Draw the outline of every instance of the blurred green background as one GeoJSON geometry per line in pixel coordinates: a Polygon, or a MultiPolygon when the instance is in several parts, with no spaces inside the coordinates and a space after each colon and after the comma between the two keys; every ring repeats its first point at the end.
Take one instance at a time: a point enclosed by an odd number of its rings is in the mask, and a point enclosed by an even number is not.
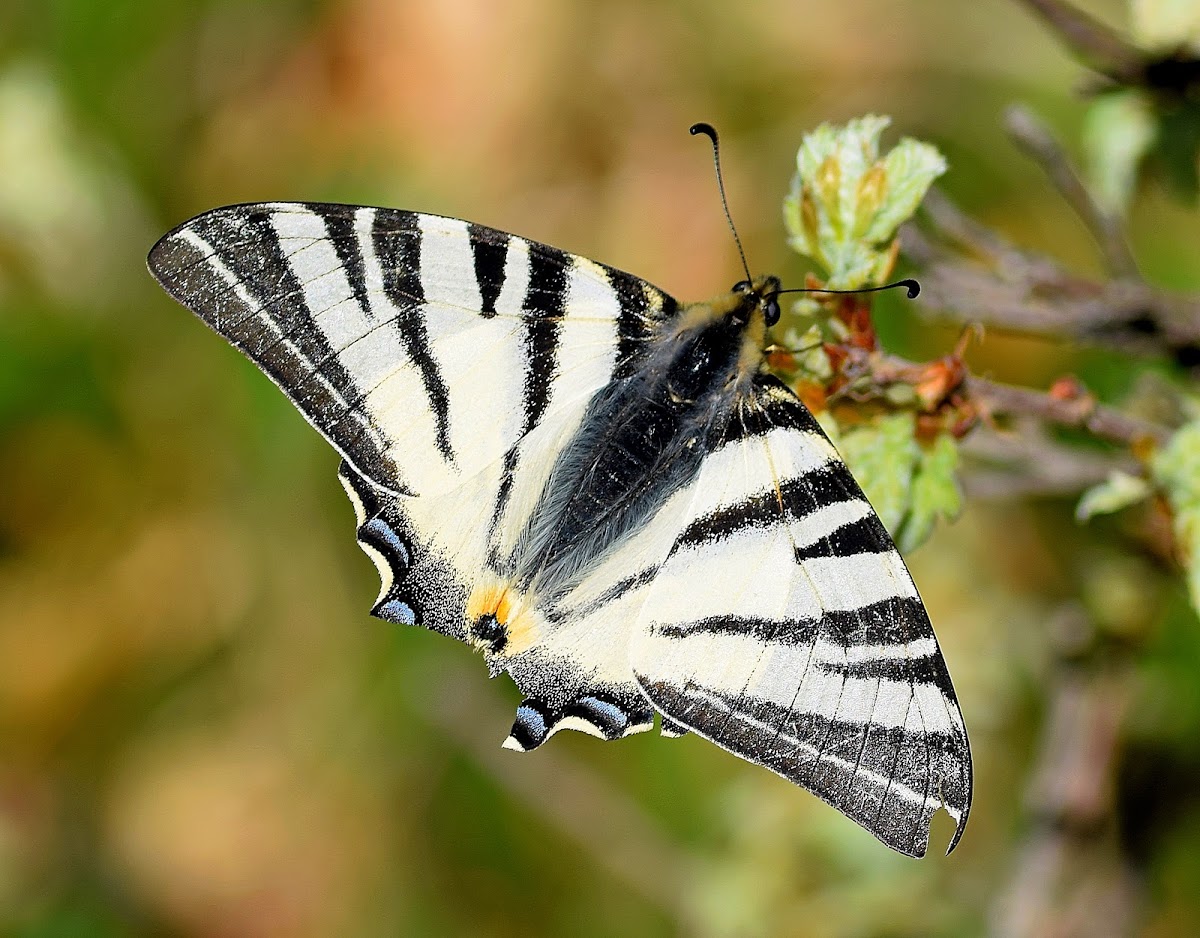
{"type": "MultiPolygon", "coordinates": [[[[0,4],[0,933],[26,936],[595,935],[975,936],[999,925],[1039,861],[1022,848],[1034,822],[1026,798],[1049,711],[1050,641],[1066,610],[1082,610],[1115,635],[1110,664],[1127,699],[1108,812],[1096,823],[1092,907],[1124,894],[1112,931],[1179,937],[1200,933],[1200,633],[1178,577],[1132,548],[1119,520],[1078,528],[1070,500],[969,501],[965,514],[910,557],[962,701],[976,757],[976,806],[959,850],[918,862],[896,855],[808,794],[693,737],[667,742],[653,733],[609,745],[571,733],[527,757],[500,750],[518,695],[461,645],[369,618],[377,574],[354,544],[352,511],[335,479],[336,457],[265,378],[152,284],[143,257],[159,233],[202,209],[242,200],[309,199],[392,205],[465,217],[574,250],[642,275],[682,299],[702,299],[742,277],[716,195],[707,146],[686,133],[701,118],[722,129],[727,188],[753,267],[799,284],[806,267],[785,245],[779,211],[803,131],[872,111],[894,116],[893,131],[935,142],[951,162],[944,190],[1006,236],[1093,274],[1099,267],[1086,230],[1005,137],[999,115],[1011,100],[1029,103],[1073,146],[1082,120],[1081,71],[1020,5],[1003,0],[686,2],[290,0],[6,0],[0,4]]],[[[1132,385],[1142,366],[1123,357],[992,335],[968,356],[976,371],[1036,387],[1073,370],[1111,398],[1132,385]]],[[[1200,218],[1151,187],[1136,200],[1129,227],[1139,262],[1152,283],[1200,290],[1200,218]]],[[[887,346],[916,359],[946,354],[958,331],[925,323],[900,301],[881,304],[887,346]]],[[[1096,1],[1084,7],[1120,26],[1125,4],[1096,1]]]]}

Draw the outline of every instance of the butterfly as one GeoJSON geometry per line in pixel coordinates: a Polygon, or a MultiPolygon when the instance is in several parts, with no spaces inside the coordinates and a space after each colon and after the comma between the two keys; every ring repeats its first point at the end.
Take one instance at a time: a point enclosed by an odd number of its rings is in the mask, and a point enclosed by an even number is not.
{"type": "Polygon", "coordinates": [[[228,206],[201,214],[166,234],[149,252],[149,268],[165,290],[255,362],[341,455],[340,479],[356,511],[358,542],[378,568],[383,585],[371,613],[385,620],[423,626],[478,648],[493,675],[508,673],[524,695],[504,747],[527,752],[565,728],[611,740],[652,729],[657,712],[662,736],[696,734],[809,790],[902,854],[925,855],[932,816],[943,807],[955,821],[954,849],[968,818],[973,783],[968,739],[953,687],[921,599],[893,542],[810,411],[763,363],[767,331],[779,317],[777,278],[760,277],[704,303],[683,304],[640,278],[558,249],[466,221],[410,211],[336,204],[266,203],[228,206]]]}

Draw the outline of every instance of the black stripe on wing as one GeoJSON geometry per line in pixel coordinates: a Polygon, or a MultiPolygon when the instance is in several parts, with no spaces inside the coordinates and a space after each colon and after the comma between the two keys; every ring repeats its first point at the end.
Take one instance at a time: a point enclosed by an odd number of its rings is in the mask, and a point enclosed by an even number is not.
{"type": "MultiPolygon", "coordinates": [[[[954,693],[949,674],[933,636],[924,607],[919,599],[910,597],[892,597],[851,610],[827,610],[817,619],[794,619],[786,620],[737,616],[710,617],[691,621],[665,624],[659,627],[658,634],[670,638],[683,638],[704,634],[749,636],[763,642],[783,646],[807,646],[821,637],[833,644],[848,648],[871,646],[899,648],[920,638],[930,639],[929,652],[908,654],[903,660],[911,665],[918,661],[921,680],[934,684],[953,701],[954,693]],[[925,630],[925,636],[913,634],[925,630]]],[[[892,657],[845,664],[837,661],[820,663],[816,666],[850,676],[900,678],[900,667],[892,657]]]]}
{"type": "Polygon", "coordinates": [[[476,224],[469,224],[468,231],[475,275],[481,295],[481,315],[489,319],[496,315],[496,303],[502,291],[506,277],[506,265],[511,235],[476,224]]]}
{"type": "Polygon", "coordinates": [[[788,387],[774,375],[760,374],[755,377],[751,394],[729,425],[719,428],[722,441],[764,435],[775,429],[791,429],[825,436],[819,422],[788,387]]]}
{"type": "Polygon", "coordinates": [[[795,547],[796,561],[827,557],[845,557],[868,553],[879,553],[893,549],[891,538],[878,517],[873,512],[857,520],[842,526],[811,544],[795,547]]]}
{"type": "MultiPolygon", "coordinates": [[[[679,536],[678,548],[693,548],[725,539],[747,528],[762,528],[784,521],[801,520],[821,508],[843,502],[857,502],[862,500],[861,492],[846,466],[839,462],[830,462],[819,469],[806,473],[803,477],[778,481],[778,491],[773,487],[733,505],[725,506],[692,521],[679,536]]],[[[857,553],[880,552],[892,548],[891,538],[871,510],[863,517],[849,522],[812,544],[797,548],[797,560],[825,556],[846,556],[857,553]]]]}
{"type": "Polygon", "coordinates": [[[435,419],[437,449],[448,463],[453,463],[454,458],[449,435],[449,404],[447,388],[432,350],[425,321],[425,289],[421,279],[421,261],[422,239],[417,215],[413,213],[386,213],[378,212],[371,235],[374,250],[379,260],[385,293],[398,311],[396,326],[406,352],[419,373],[435,419]]]}
{"type": "MultiPolygon", "coordinates": [[[[545,415],[558,371],[558,353],[563,320],[566,313],[566,286],[570,256],[556,249],[543,247],[529,254],[529,279],[522,307],[526,314],[525,331],[526,366],[523,382],[523,422],[520,434],[522,438],[537,426],[545,415]]],[[[520,451],[517,445],[505,454],[498,489],[489,524],[488,541],[491,542],[510,499],[520,451]]],[[[473,245],[487,241],[486,234],[492,230],[472,226],[473,245]]],[[[476,270],[480,268],[480,253],[475,254],[476,270]]],[[[495,565],[499,560],[493,555],[489,559],[495,565]]]]}
{"type": "Polygon", "coordinates": [[[635,276],[613,268],[605,267],[620,306],[620,315],[618,321],[618,347],[613,379],[620,379],[632,375],[648,350],[650,342],[660,333],[662,323],[674,317],[679,307],[673,298],[635,276]],[[651,296],[658,308],[653,308],[651,296]]]}
{"type": "Polygon", "coordinates": [[[355,230],[354,212],[342,211],[316,212],[324,220],[328,237],[335,250],[356,301],[364,314],[369,316],[371,312],[371,304],[367,289],[365,263],[355,230]]]}
{"type": "Polygon", "coordinates": [[[527,366],[524,378],[524,408],[525,412],[523,434],[530,431],[540,423],[547,410],[554,382],[558,374],[558,350],[565,309],[568,271],[571,263],[569,256],[553,248],[530,253],[529,281],[523,306],[526,318],[526,338],[527,366]]]}

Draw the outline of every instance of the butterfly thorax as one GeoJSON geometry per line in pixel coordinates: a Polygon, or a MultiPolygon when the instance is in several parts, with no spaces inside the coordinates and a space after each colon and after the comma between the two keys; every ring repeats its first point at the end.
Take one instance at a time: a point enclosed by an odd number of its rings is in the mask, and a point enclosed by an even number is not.
{"type": "Polygon", "coordinates": [[[765,305],[779,285],[777,278],[766,277],[710,301],[685,306],[649,341],[632,373],[598,392],[589,403],[579,427],[561,451],[516,550],[495,571],[507,588],[496,591],[497,610],[486,609],[469,628],[493,651],[516,653],[524,643],[512,641],[498,618],[501,597],[511,607],[536,594],[540,606],[553,608],[606,553],[617,549],[666,503],[667,499],[694,480],[705,453],[724,432],[744,390],[748,391],[761,365],[766,327],[765,305]]]}

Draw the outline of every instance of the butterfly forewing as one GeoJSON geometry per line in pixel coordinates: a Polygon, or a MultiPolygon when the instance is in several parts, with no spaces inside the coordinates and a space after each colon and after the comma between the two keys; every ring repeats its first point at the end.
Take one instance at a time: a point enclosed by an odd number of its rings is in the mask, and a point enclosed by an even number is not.
{"type": "Polygon", "coordinates": [[[612,739],[647,729],[660,711],[664,736],[694,732],[809,789],[901,852],[923,854],[931,815],[943,804],[963,828],[970,803],[970,755],[955,696],[922,604],[892,542],[812,416],[786,387],[763,373],[716,307],[685,307],[636,277],[513,235],[454,219],[397,210],[328,204],[268,203],[214,209],[166,234],[150,253],[150,269],[170,293],[258,364],[344,457],[340,477],[356,508],[359,542],[379,567],[383,588],[372,612],[394,622],[419,623],[482,648],[493,673],[508,672],[526,695],[505,746],[530,750],[564,727],[612,739]]]}
{"type": "Polygon", "coordinates": [[[189,221],[162,238],[150,253],[149,266],[166,290],[256,362],[363,476],[387,490],[417,494],[446,491],[504,457],[521,437],[553,410],[581,404],[634,359],[670,299],[646,283],[544,245],[454,219],[397,210],[326,204],[268,203],[219,208],[189,221]]]}

